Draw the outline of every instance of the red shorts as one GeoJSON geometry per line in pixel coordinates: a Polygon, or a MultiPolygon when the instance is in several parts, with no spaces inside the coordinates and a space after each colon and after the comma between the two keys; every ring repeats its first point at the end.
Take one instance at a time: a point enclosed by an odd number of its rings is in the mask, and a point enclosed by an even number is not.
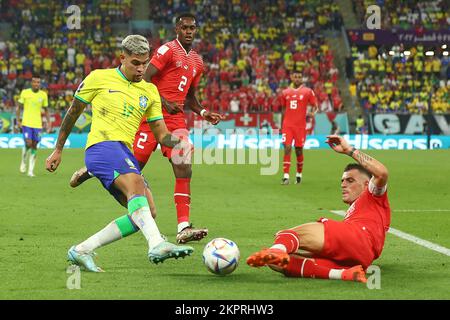
{"type": "Polygon", "coordinates": [[[282,130],[282,141],[285,146],[287,145],[291,147],[293,139],[295,141],[294,144],[295,147],[303,147],[306,139],[306,131],[305,127],[283,127],[282,130]]]}
{"type": "MultiPolygon", "coordinates": [[[[141,163],[147,163],[152,153],[157,149],[158,143],[149,126],[145,126],[143,129],[142,125],[137,132],[135,136],[133,147],[134,155],[137,160],[141,163]]],[[[174,135],[179,138],[184,139],[189,139],[189,132],[187,128],[185,120],[169,121],[165,119],[168,130],[174,135]]],[[[162,155],[171,160],[173,149],[165,146],[161,146],[162,155]]]]}
{"type": "Polygon", "coordinates": [[[323,223],[324,227],[324,246],[322,252],[317,257],[317,262],[330,267],[330,268],[349,267],[357,265],[362,265],[365,270],[370,265],[376,257],[373,248],[371,236],[365,228],[356,223],[351,223],[331,220],[323,218],[318,221],[323,223]],[[331,261],[324,261],[326,260],[333,260],[331,261]]]}

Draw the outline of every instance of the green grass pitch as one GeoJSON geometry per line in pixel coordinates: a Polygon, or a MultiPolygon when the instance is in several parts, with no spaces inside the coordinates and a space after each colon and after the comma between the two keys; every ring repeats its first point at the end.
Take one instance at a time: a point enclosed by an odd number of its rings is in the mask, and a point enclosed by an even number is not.
{"type": "MultiPolygon", "coordinates": [[[[346,206],[341,202],[339,184],[343,167],[351,160],[330,150],[305,151],[304,182],[300,185],[280,186],[280,174],[261,177],[258,165],[194,165],[192,185],[192,220],[196,226],[207,226],[210,231],[208,238],[225,237],[233,240],[238,244],[241,254],[240,264],[233,274],[223,277],[210,274],[203,265],[201,256],[206,240],[193,244],[195,251],[193,256],[178,260],[170,260],[155,266],[148,262],[146,242],[140,233],[97,250],[99,265],[107,271],[103,274],[81,273],[81,290],[67,290],[66,255],[68,247],[85,239],[125,212],[102,187],[95,178],[74,190],[67,185],[72,172],[83,164],[83,150],[64,150],[62,165],[55,174],[44,171],[44,161],[51,150],[38,150],[36,177],[31,179],[19,173],[20,150],[0,150],[0,299],[277,299],[450,299],[450,257],[388,234],[383,254],[374,264],[381,268],[381,289],[368,289],[364,284],[338,281],[287,278],[266,268],[256,269],[247,266],[244,261],[249,254],[272,243],[274,233],[278,230],[311,221],[323,216],[338,220],[343,219],[329,210],[345,210],[346,206]]],[[[386,165],[390,171],[389,194],[392,210],[392,227],[450,249],[450,151],[436,151],[368,151],[386,165]]],[[[152,187],[158,209],[157,221],[161,231],[174,241],[176,229],[176,216],[173,201],[174,180],[170,164],[157,152],[144,171],[152,187]]]]}

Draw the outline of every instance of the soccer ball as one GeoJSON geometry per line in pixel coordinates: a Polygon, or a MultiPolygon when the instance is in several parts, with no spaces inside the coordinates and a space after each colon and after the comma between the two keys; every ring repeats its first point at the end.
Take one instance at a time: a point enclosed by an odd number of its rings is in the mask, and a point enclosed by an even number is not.
{"type": "Polygon", "coordinates": [[[235,242],[228,239],[222,238],[216,238],[207,243],[203,252],[203,261],[207,269],[211,272],[218,275],[224,275],[232,273],[237,267],[239,262],[240,254],[239,249],[235,242]]]}

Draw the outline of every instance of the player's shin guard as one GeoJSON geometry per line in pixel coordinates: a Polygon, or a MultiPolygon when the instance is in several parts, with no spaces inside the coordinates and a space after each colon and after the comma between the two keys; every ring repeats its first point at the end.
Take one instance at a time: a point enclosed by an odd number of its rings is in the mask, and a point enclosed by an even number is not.
{"type": "Polygon", "coordinates": [[[190,206],[190,184],[191,178],[177,178],[176,181],[174,195],[174,199],[177,213],[178,229],[178,233],[185,227],[189,226],[190,206]]]}
{"type": "Polygon", "coordinates": [[[160,243],[164,241],[154,220],[151,213],[146,196],[141,195],[137,195],[132,198],[128,200],[128,211],[133,221],[142,232],[148,242],[150,250],[156,246],[160,243]]]}
{"type": "Polygon", "coordinates": [[[114,222],[118,228],[120,232],[121,238],[124,238],[139,231],[139,229],[135,224],[132,219],[130,215],[126,214],[114,220],[114,222]]]}
{"type": "Polygon", "coordinates": [[[304,158],[303,154],[299,156],[297,156],[297,173],[302,173],[303,167],[304,158]]]}
{"type": "Polygon", "coordinates": [[[283,162],[283,171],[285,174],[289,174],[291,162],[290,161],[290,157],[291,159],[290,155],[284,155],[283,162]]]}
{"type": "Polygon", "coordinates": [[[35,149],[31,149],[31,153],[29,158],[29,162],[28,173],[29,175],[33,175],[36,159],[36,154],[37,150],[35,149]]]}
{"type": "Polygon", "coordinates": [[[277,233],[272,248],[276,249],[280,249],[288,253],[290,253],[297,252],[299,248],[299,239],[298,235],[295,231],[291,230],[282,230],[277,233]]]}

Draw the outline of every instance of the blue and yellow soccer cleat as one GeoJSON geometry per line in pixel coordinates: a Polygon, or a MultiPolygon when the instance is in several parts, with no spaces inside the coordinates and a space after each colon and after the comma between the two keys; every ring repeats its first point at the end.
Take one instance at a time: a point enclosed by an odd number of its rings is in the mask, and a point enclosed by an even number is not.
{"type": "Polygon", "coordinates": [[[150,262],[157,264],[169,258],[173,258],[178,259],[178,258],[188,256],[193,253],[194,249],[189,246],[178,246],[167,241],[163,241],[151,250],[149,251],[148,256],[150,262]]]}
{"type": "Polygon", "coordinates": [[[83,268],[84,270],[92,272],[104,272],[104,270],[103,270],[97,266],[96,265],[92,257],[96,255],[94,252],[88,253],[82,253],[78,252],[75,250],[75,246],[73,246],[69,249],[68,254],[68,261],[83,268]]]}

